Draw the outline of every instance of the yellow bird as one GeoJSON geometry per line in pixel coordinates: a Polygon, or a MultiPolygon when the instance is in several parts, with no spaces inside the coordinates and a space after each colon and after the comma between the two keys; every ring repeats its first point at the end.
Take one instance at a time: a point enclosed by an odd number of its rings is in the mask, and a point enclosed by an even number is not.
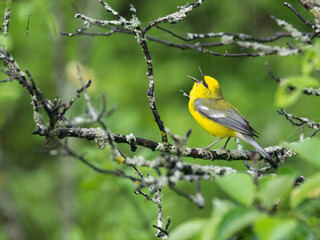
{"type": "Polygon", "coordinates": [[[231,137],[237,138],[251,145],[265,158],[267,162],[275,168],[277,168],[277,163],[268,153],[268,152],[255,141],[254,137],[257,137],[258,132],[253,129],[249,124],[249,123],[239,112],[236,108],[235,108],[227,101],[223,97],[218,81],[211,77],[204,74],[199,67],[203,80],[201,81],[193,77],[187,76],[195,81],[192,90],[190,91],[189,110],[196,121],[211,135],[219,137],[220,138],[205,148],[208,149],[223,138],[228,138],[223,148],[225,148],[231,137]]]}

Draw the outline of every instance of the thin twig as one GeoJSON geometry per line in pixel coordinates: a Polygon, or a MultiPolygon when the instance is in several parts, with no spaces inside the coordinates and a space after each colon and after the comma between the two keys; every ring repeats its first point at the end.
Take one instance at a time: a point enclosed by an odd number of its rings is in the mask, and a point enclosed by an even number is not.
{"type": "Polygon", "coordinates": [[[275,80],[275,82],[279,83],[281,80],[279,77],[275,77],[275,76],[271,71],[269,66],[267,62],[265,62],[265,66],[268,73],[271,78],[275,80]]]}
{"type": "Polygon", "coordinates": [[[66,144],[58,144],[71,156],[72,156],[80,161],[89,167],[96,172],[101,174],[105,174],[117,176],[123,178],[129,179],[132,181],[139,181],[140,179],[127,175],[122,171],[120,170],[112,170],[102,169],[95,166],[84,158],[83,156],[79,155],[68,147],[66,144]]]}
{"type": "Polygon", "coordinates": [[[3,35],[6,36],[7,36],[9,31],[9,27],[11,12],[11,6],[12,0],[6,0],[6,7],[4,13],[4,21],[2,27],[3,25],[3,35]]]}
{"type": "Polygon", "coordinates": [[[29,12],[28,17],[28,22],[27,20],[26,34],[29,39],[29,33],[30,21],[31,15],[29,12]]]}
{"type": "Polygon", "coordinates": [[[280,113],[278,114],[285,116],[286,118],[293,126],[297,126],[301,127],[304,125],[308,126],[307,127],[316,130],[309,136],[312,137],[319,131],[320,127],[320,122],[315,122],[308,119],[309,118],[299,117],[293,116],[293,115],[288,113],[283,109],[280,110],[276,112],[280,113]]]}
{"type": "Polygon", "coordinates": [[[287,2],[284,2],[284,6],[288,7],[298,18],[308,26],[313,29],[317,31],[318,33],[319,29],[318,26],[311,21],[306,19],[300,14],[298,13],[292,5],[287,2]]]}

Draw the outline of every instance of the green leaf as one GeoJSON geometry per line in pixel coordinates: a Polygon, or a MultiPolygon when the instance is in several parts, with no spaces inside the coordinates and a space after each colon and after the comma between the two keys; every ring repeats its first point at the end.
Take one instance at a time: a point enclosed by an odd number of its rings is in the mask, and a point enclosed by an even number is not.
{"type": "Polygon", "coordinates": [[[296,176],[290,175],[280,175],[282,176],[268,177],[263,177],[259,182],[260,189],[259,187],[258,197],[260,200],[261,205],[265,208],[270,209],[275,205],[276,201],[281,200],[288,195],[290,191],[292,188],[295,177],[296,176]]]}
{"type": "Polygon", "coordinates": [[[243,207],[238,207],[233,209],[225,215],[217,230],[217,239],[227,239],[229,238],[236,233],[249,226],[255,222],[261,215],[262,214],[257,211],[252,209],[248,209],[243,207]]]}
{"type": "Polygon", "coordinates": [[[304,201],[311,198],[319,198],[320,194],[320,173],[317,173],[309,178],[306,183],[302,184],[302,185],[295,188],[292,192],[290,201],[292,208],[295,208],[304,201]]]}
{"type": "Polygon", "coordinates": [[[288,77],[288,78],[281,81],[276,91],[275,96],[275,105],[278,107],[282,107],[282,108],[291,106],[293,104],[298,100],[301,95],[304,88],[312,87],[316,87],[319,85],[318,80],[314,78],[309,76],[305,76],[301,75],[302,76],[296,76],[288,77]]]}
{"type": "Polygon", "coordinates": [[[291,219],[280,218],[272,217],[263,217],[265,218],[261,218],[256,222],[255,226],[255,230],[260,240],[271,240],[290,239],[290,237],[289,237],[295,229],[297,225],[297,222],[291,219]]]}
{"type": "Polygon", "coordinates": [[[310,75],[314,68],[314,65],[309,62],[308,60],[304,60],[302,63],[301,67],[302,73],[302,74],[306,76],[310,75]]]}
{"type": "Polygon", "coordinates": [[[203,229],[201,233],[200,238],[202,240],[207,240],[216,239],[217,235],[217,230],[219,225],[223,219],[224,216],[228,213],[233,211],[233,210],[236,206],[233,202],[226,200],[221,200],[216,198],[214,199],[213,200],[213,207],[212,214],[209,220],[203,229]]]}
{"type": "Polygon", "coordinates": [[[233,174],[226,176],[224,176],[216,180],[219,187],[223,189],[228,195],[236,201],[246,206],[251,206],[255,198],[255,194],[256,192],[254,184],[252,178],[248,174],[242,173],[235,173],[237,174],[233,174]]]}
{"type": "Polygon", "coordinates": [[[320,168],[320,139],[315,137],[312,138],[303,142],[287,144],[285,145],[287,146],[295,152],[299,154],[304,159],[314,164],[318,167],[320,168]]]}
{"type": "Polygon", "coordinates": [[[170,240],[183,240],[190,239],[195,236],[199,234],[202,229],[203,229],[207,222],[207,220],[199,219],[198,220],[194,220],[186,222],[185,222],[174,229],[170,234],[170,240]]]}

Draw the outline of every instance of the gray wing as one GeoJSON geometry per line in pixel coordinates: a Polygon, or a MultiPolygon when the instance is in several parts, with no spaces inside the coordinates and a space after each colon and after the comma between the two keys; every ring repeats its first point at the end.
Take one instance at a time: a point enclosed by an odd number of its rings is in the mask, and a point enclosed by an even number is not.
{"type": "MultiPolygon", "coordinates": [[[[216,104],[222,100],[216,99],[206,99],[198,98],[195,102],[195,107],[200,114],[224,126],[246,135],[253,136],[257,137],[258,132],[256,131],[250,126],[248,121],[236,110],[232,106],[232,105],[227,102],[226,103],[229,108],[228,110],[222,109],[218,109],[220,104],[216,104]]],[[[225,109],[225,104],[223,106],[225,109]]]]}

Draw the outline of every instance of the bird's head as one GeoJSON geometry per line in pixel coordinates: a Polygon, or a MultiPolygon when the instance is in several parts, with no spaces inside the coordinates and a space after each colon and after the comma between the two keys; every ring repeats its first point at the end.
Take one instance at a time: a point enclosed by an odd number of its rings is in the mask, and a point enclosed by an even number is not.
{"type": "Polygon", "coordinates": [[[199,95],[204,97],[213,98],[221,98],[222,96],[220,86],[217,80],[210,76],[204,74],[200,67],[199,68],[199,69],[202,75],[202,80],[199,80],[193,77],[189,76],[188,77],[192,79],[195,83],[192,90],[196,92],[198,96],[199,95]]]}

